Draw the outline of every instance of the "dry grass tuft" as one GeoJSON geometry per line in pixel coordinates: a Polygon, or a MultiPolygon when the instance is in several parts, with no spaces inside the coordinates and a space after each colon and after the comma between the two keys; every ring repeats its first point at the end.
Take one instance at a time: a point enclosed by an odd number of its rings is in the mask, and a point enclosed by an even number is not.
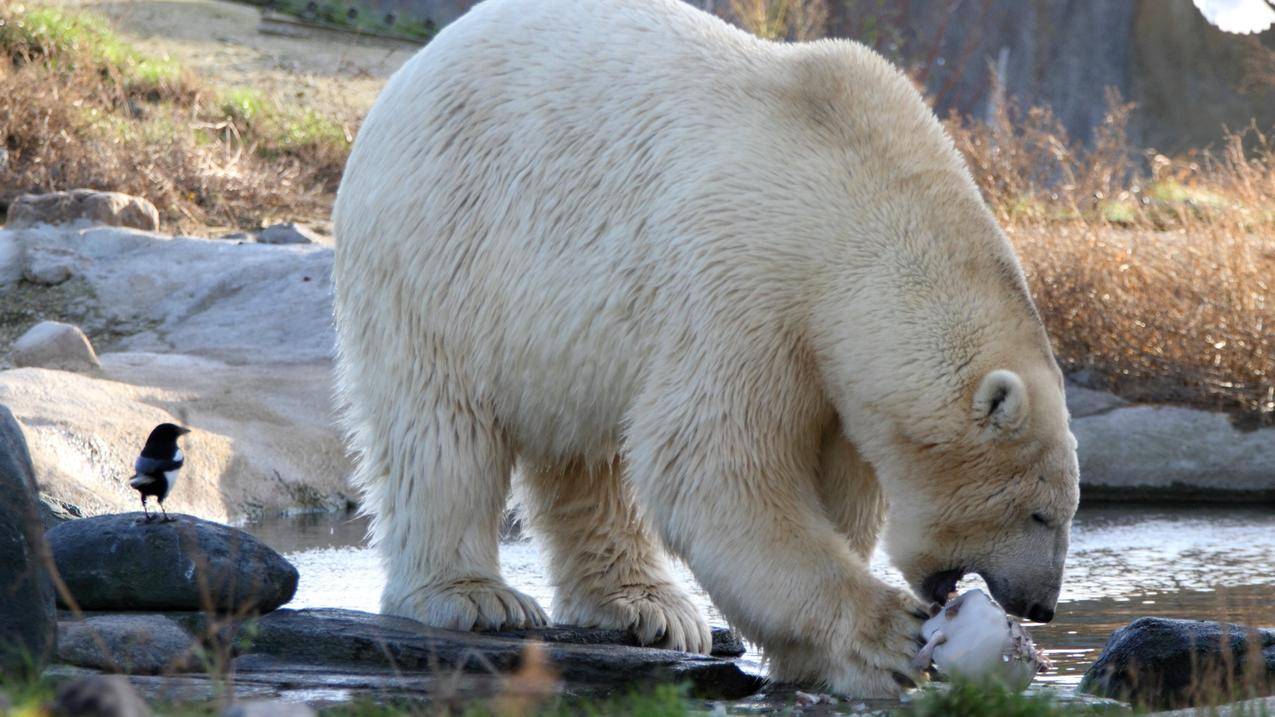
{"type": "Polygon", "coordinates": [[[86,187],[145,195],[157,206],[167,226],[187,231],[210,227],[256,226],[270,217],[309,219],[326,217],[353,132],[311,113],[289,112],[261,97],[253,98],[251,115],[233,111],[224,92],[207,87],[170,61],[142,56],[118,38],[95,16],[45,7],[28,9],[16,4],[0,4],[0,139],[9,156],[0,170],[0,209],[19,194],[86,187]]]}
{"type": "Polygon", "coordinates": [[[731,19],[748,31],[763,38],[773,40],[796,40],[801,41],[817,39],[823,36],[828,22],[828,6],[826,0],[729,0],[731,19]]]}

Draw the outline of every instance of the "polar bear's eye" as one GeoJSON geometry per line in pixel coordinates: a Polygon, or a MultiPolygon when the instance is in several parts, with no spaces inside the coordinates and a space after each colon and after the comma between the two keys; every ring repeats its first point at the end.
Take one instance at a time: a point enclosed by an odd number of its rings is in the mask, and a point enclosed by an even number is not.
{"type": "Polygon", "coordinates": [[[1033,521],[1044,526],[1048,527],[1049,523],[1045,516],[1038,512],[1037,513],[1033,513],[1031,517],[1033,521]]]}

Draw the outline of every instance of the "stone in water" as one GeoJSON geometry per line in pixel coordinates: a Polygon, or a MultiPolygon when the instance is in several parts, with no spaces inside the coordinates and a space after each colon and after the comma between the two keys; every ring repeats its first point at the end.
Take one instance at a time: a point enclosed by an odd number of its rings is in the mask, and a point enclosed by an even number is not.
{"type": "Polygon", "coordinates": [[[914,664],[919,669],[926,669],[932,664],[945,676],[977,680],[998,679],[1011,689],[1022,690],[1028,686],[1037,673],[1050,667],[1049,659],[1037,650],[1026,630],[1007,615],[999,605],[981,590],[971,590],[957,597],[936,612],[922,627],[922,636],[928,642],[917,654],[914,664]]]}

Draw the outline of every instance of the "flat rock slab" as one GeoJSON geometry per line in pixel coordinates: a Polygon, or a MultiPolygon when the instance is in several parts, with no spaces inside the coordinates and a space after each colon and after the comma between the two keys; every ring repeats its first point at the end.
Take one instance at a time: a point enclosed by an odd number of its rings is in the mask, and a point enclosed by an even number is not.
{"type": "MultiPolygon", "coordinates": [[[[561,644],[640,646],[636,635],[628,630],[602,629],[572,626],[553,626],[554,627],[517,630],[508,630],[482,633],[489,636],[517,639],[535,639],[543,642],[561,644]]],[[[711,656],[729,658],[745,655],[746,647],[742,638],[731,629],[722,627],[713,627],[711,656]]]]}
{"type": "Polygon", "coordinates": [[[92,517],[63,523],[46,533],[54,560],[72,596],[83,610],[213,610],[238,614],[266,612],[286,603],[295,594],[299,573],[286,559],[251,535],[237,529],[185,515],[175,516],[174,522],[141,522],[142,512],[92,517]]]}
{"type": "MultiPolygon", "coordinates": [[[[273,612],[245,625],[240,638],[249,654],[273,656],[289,663],[317,665],[361,665],[406,672],[493,674],[513,672],[519,668],[528,640],[431,628],[413,620],[340,609],[284,610],[273,612]]],[[[763,682],[760,677],[746,673],[733,661],[660,649],[611,645],[547,642],[544,650],[549,661],[568,684],[587,686],[594,693],[622,692],[656,682],[688,682],[696,696],[717,699],[735,699],[758,692],[763,682]]]]}
{"type": "Polygon", "coordinates": [[[1084,675],[1079,691],[1130,702],[1136,705],[1164,709],[1210,704],[1219,697],[1268,695],[1275,692],[1275,630],[1254,628],[1225,623],[1163,618],[1141,618],[1112,633],[1099,658],[1084,675]]]}
{"type": "Polygon", "coordinates": [[[335,336],[332,320],[332,248],[312,244],[272,245],[156,235],[122,228],[100,227],[84,230],[54,227],[35,228],[0,232],[16,239],[25,275],[50,273],[42,283],[51,284],[74,277],[84,304],[64,307],[63,314],[93,336],[104,331],[119,336],[112,350],[190,354],[234,364],[305,363],[328,360],[334,352],[335,336]]]}
{"type": "Polygon", "coordinates": [[[158,674],[198,670],[202,667],[200,645],[179,623],[163,615],[125,614],[93,615],[83,620],[62,620],[58,626],[58,661],[68,664],[127,674],[158,674]]]}

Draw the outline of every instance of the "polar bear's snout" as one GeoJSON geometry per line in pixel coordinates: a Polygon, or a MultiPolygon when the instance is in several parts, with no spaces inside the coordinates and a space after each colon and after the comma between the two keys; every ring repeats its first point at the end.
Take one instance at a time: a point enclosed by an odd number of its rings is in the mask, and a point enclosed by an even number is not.
{"type": "Polygon", "coordinates": [[[1020,538],[1013,550],[1003,552],[986,566],[976,571],[986,582],[994,598],[1011,614],[1038,622],[1047,623],[1053,619],[1062,584],[1066,555],[1069,542],[1069,521],[1055,527],[1036,525],[1020,538]]]}
{"type": "Polygon", "coordinates": [[[1061,573],[1054,579],[1042,584],[1027,580],[1013,580],[991,572],[982,575],[995,599],[1011,614],[1037,622],[1048,623],[1053,619],[1061,585],[1061,573]]]}

